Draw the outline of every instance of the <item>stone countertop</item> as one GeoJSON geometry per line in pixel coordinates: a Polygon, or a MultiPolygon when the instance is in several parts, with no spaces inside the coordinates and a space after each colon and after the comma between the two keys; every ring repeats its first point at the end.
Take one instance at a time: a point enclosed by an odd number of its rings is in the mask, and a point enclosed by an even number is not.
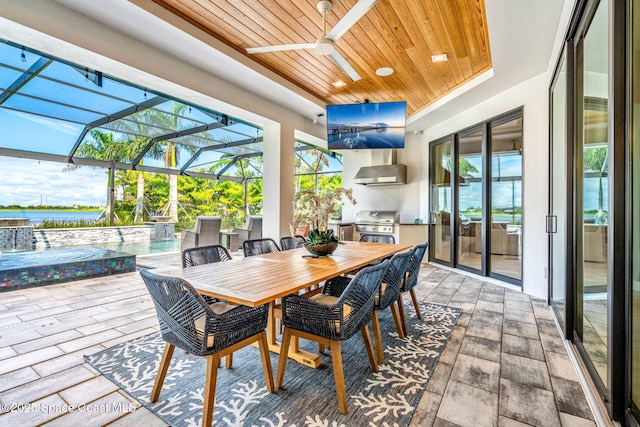
{"type": "Polygon", "coordinates": [[[425,226],[429,224],[423,223],[417,223],[419,224],[413,223],[401,223],[398,225],[404,226],[408,225],[415,226],[425,226]]]}

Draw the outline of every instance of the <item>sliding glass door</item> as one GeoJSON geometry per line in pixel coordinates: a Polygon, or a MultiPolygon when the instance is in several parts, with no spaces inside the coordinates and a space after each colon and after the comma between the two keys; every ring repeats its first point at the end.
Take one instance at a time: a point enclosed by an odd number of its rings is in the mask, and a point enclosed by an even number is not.
{"type": "Polygon", "coordinates": [[[520,285],[522,281],[522,183],[523,147],[522,110],[518,109],[434,142],[430,143],[430,260],[439,263],[520,285]]]}
{"type": "Polygon", "coordinates": [[[630,396],[631,400],[630,407],[636,418],[640,420],[640,6],[636,2],[632,6],[632,28],[630,36],[633,55],[631,59],[631,86],[630,90],[632,107],[630,117],[630,139],[631,175],[630,225],[631,247],[630,313],[631,317],[630,331],[630,339],[631,353],[629,365],[630,374],[630,396]]]}
{"type": "Polygon", "coordinates": [[[568,149],[567,136],[567,67],[566,58],[563,54],[551,91],[551,135],[550,166],[551,175],[550,184],[550,197],[549,216],[547,220],[547,233],[549,233],[550,262],[549,273],[551,303],[566,335],[570,329],[566,328],[567,316],[567,299],[571,297],[567,292],[567,279],[571,256],[567,248],[568,238],[568,194],[567,183],[569,179],[567,164],[567,153],[568,149]]]}
{"type": "Polygon", "coordinates": [[[593,369],[604,387],[608,384],[608,362],[609,284],[608,221],[608,194],[609,122],[608,103],[609,95],[608,56],[608,0],[602,0],[577,45],[576,53],[579,82],[577,88],[577,123],[575,159],[577,166],[577,177],[575,185],[575,198],[576,202],[575,223],[582,225],[576,227],[577,256],[576,277],[576,333],[581,343],[584,356],[589,360],[593,369]]]}
{"type": "Polygon", "coordinates": [[[483,173],[483,127],[479,126],[458,135],[458,168],[457,172],[458,178],[457,204],[459,213],[458,217],[459,223],[456,230],[458,243],[458,254],[457,263],[460,268],[466,268],[474,272],[483,272],[483,226],[482,219],[484,215],[483,202],[484,188],[482,179],[483,173]]]}
{"type": "Polygon", "coordinates": [[[640,6],[637,0],[578,0],[565,39],[565,48],[559,60],[550,89],[550,194],[547,227],[550,251],[550,301],[566,338],[571,341],[579,359],[580,371],[588,376],[592,391],[612,419],[621,425],[637,426],[640,416],[640,275],[640,127],[640,6]]]}
{"type": "Polygon", "coordinates": [[[492,123],[490,128],[491,142],[491,182],[490,231],[490,261],[491,275],[503,279],[512,279],[520,282],[522,278],[522,152],[522,115],[492,123]]]}
{"type": "Polygon", "coordinates": [[[452,144],[450,139],[444,139],[431,145],[430,152],[430,180],[431,184],[430,191],[430,221],[429,234],[430,238],[429,253],[430,259],[445,265],[451,265],[452,258],[451,254],[452,208],[451,162],[452,156],[452,144]]]}

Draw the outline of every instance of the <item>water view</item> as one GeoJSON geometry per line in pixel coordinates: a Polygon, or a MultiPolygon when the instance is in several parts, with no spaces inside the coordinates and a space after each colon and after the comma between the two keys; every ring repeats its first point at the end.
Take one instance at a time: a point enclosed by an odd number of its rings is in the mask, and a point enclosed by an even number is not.
{"type": "Polygon", "coordinates": [[[354,132],[344,131],[337,131],[333,134],[329,135],[328,141],[332,149],[336,150],[343,149],[364,149],[375,148],[384,149],[403,148],[404,144],[405,133],[404,128],[381,128],[383,129],[360,130],[354,132]]]}
{"type": "Polygon", "coordinates": [[[75,211],[63,210],[59,211],[39,210],[12,210],[10,211],[0,211],[0,218],[28,218],[30,224],[35,226],[41,224],[43,220],[68,221],[81,221],[79,220],[91,221],[96,220],[100,215],[100,211],[75,211]]]}

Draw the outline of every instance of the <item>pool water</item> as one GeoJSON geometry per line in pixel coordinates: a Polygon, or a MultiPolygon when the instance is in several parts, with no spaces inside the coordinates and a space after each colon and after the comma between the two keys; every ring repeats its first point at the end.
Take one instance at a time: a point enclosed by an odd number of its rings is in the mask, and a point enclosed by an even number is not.
{"type": "Polygon", "coordinates": [[[34,255],[39,252],[45,252],[50,250],[63,249],[101,248],[107,250],[115,251],[131,255],[145,255],[172,252],[181,252],[181,242],[179,238],[170,240],[158,241],[130,242],[110,243],[94,243],[90,245],[82,245],[63,247],[40,249],[29,251],[4,251],[5,254],[14,253],[21,253],[34,255]]]}
{"type": "Polygon", "coordinates": [[[95,243],[90,246],[94,247],[98,247],[102,248],[130,254],[141,255],[155,254],[169,252],[177,252],[181,251],[181,240],[177,238],[172,240],[156,241],[134,242],[110,243],[97,244],[95,243]]]}
{"type": "Polygon", "coordinates": [[[103,248],[93,247],[77,247],[73,248],[67,248],[43,251],[13,252],[7,252],[3,253],[0,259],[0,270],[20,268],[26,268],[54,264],[60,264],[86,261],[112,257],[119,254],[114,251],[103,248]]]}

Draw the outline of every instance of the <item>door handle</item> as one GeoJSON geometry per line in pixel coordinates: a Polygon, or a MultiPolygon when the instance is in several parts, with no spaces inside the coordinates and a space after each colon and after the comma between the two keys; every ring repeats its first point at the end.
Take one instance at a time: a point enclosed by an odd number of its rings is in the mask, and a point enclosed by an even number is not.
{"type": "Polygon", "coordinates": [[[557,233],[557,216],[555,215],[547,215],[546,218],[546,232],[549,233],[557,233]]]}
{"type": "Polygon", "coordinates": [[[429,215],[429,223],[431,224],[435,224],[436,222],[436,213],[434,212],[430,212],[429,215]]]}

